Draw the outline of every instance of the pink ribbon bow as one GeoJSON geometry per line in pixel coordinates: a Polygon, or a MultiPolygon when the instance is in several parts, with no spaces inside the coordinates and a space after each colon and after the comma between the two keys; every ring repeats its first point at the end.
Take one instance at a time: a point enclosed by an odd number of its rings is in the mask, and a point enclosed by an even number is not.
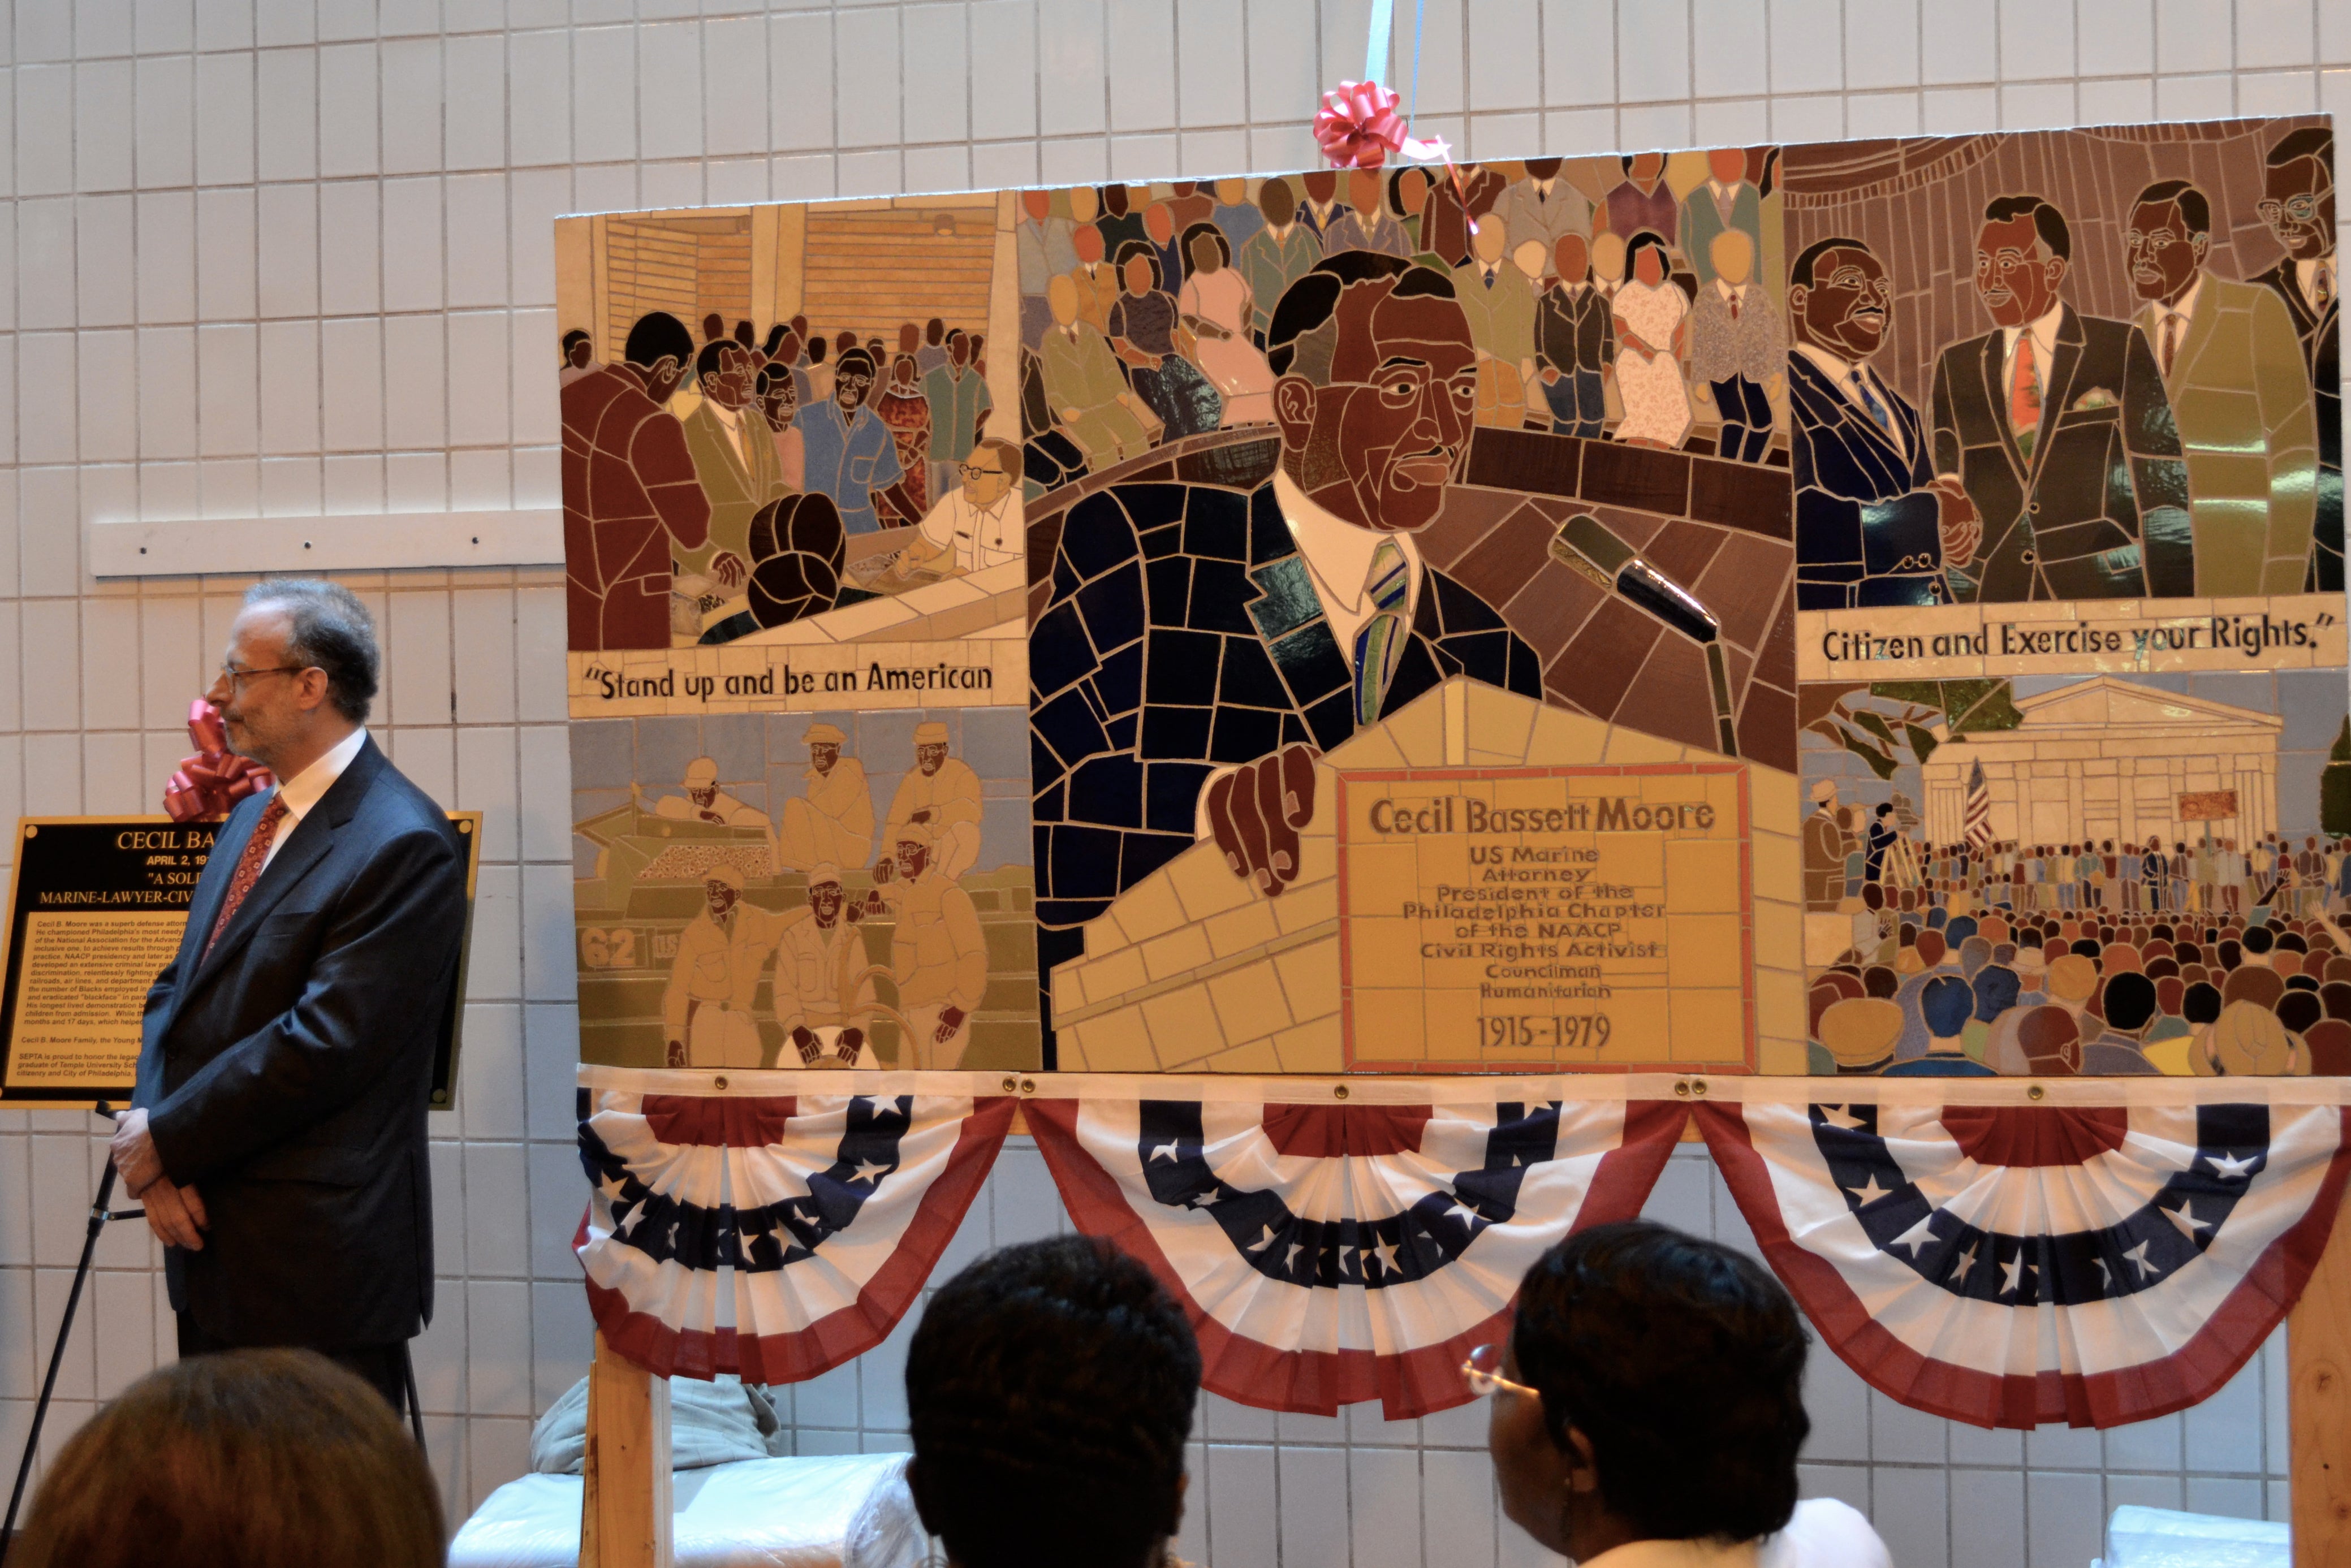
{"type": "Polygon", "coordinates": [[[1413,161],[1449,161],[1449,151],[1442,139],[1422,140],[1406,137],[1403,121],[1395,112],[1399,96],[1376,81],[1343,81],[1337,89],[1325,94],[1311,131],[1327,162],[1334,168],[1379,168],[1393,155],[1413,161]]]}
{"type": "Polygon", "coordinates": [[[223,820],[236,802],[276,783],[270,769],[227,750],[225,726],[218,710],[206,699],[199,697],[191,706],[187,728],[198,753],[184,758],[165,786],[163,805],[174,821],[223,820]]]}

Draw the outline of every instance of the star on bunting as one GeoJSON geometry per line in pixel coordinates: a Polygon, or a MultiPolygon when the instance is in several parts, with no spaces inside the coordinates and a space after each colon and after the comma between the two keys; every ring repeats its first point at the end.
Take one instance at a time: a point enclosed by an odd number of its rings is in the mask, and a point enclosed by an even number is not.
{"type": "Polygon", "coordinates": [[[1883,1188],[1876,1182],[1874,1171],[1868,1176],[1865,1186],[1861,1188],[1844,1187],[1846,1191],[1854,1195],[1859,1207],[1865,1207],[1896,1189],[1883,1188]]]}
{"type": "Polygon", "coordinates": [[[2139,1278],[2143,1281],[2162,1271],[2159,1267],[2149,1261],[2146,1255],[2150,1245],[2149,1241],[2142,1240],[2135,1247],[2124,1252],[2123,1257],[2139,1269],[2139,1278]]]}
{"type": "Polygon", "coordinates": [[[1887,1247],[1907,1246],[1911,1249],[1915,1262],[1923,1246],[1938,1239],[1930,1227],[1935,1211],[1930,1210],[1917,1224],[1887,1243],[1887,1247]]]}
{"type": "Polygon", "coordinates": [[[1823,1118],[1828,1124],[1843,1130],[1856,1130],[1862,1126],[1861,1119],[1851,1114],[1847,1104],[1819,1106],[1823,1118]]]}
{"type": "Polygon", "coordinates": [[[2192,1242],[2197,1239],[2198,1232],[2213,1228],[2212,1223],[2196,1218],[2192,1212],[2192,1200],[2183,1202],[2178,1210],[2163,1210],[2164,1214],[2187,1239],[2192,1242]]]}

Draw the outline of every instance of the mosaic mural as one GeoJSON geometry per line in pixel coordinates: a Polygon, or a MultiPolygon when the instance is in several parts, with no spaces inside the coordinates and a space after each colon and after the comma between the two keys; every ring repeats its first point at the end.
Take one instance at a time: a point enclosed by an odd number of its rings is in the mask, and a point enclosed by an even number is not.
{"type": "Polygon", "coordinates": [[[562,219],[557,232],[584,1054],[597,1061],[1336,1072],[1660,1068],[1762,1072],[2351,1071],[2342,523],[2331,131],[2315,118],[1075,187],[562,219]]]}

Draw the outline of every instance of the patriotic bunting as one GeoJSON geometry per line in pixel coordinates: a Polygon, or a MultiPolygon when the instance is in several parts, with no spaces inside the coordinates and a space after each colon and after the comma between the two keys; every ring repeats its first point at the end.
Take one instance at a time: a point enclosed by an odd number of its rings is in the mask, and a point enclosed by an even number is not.
{"type": "Polygon", "coordinates": [[[1331,1415],[1340,1405],[1378,1398],[1388,1419],[1413,1418],[1467,1400],[1458,1366],[1475,1345],[1502,1338],[1520,1277],[1544,1249],[1579,1226],[1637,1216],[1687,1117],[1681,1105],[1612,1098],[1562,1104],[1554,1079],[1504,1089],[1531,1098],[1464,1103],[1305,1104],[1270,1103],[1267,1082],[1169,1082],[1195,1097],[1040,1099],[1027,1102],[1028,1118],[1077,1227],[1144,1260],[1186,1306],[1199,1337],[1207,1389],[1259,1408],[1331,1415]]]}
{"type": "Polygon", "coordinates": [[[2105,1427],[2174,1412],[2211,1396],[2256,1351],[2294,1302],[2329,1238],[2351,1160],[2346,1110],[2241,1082],[2205,1094],[2127,1105],[1975,1103],[1866,1092],[1880,1103],[1770,1103],[1771,1091],[1740,1085],[1746,1103],[1700,1103],[1697,1113],[1716,1161],[1767,1258],[1830,1346],[1872,1385],[1906,1406],[1981,1426],[2023,1427],[2053,1421],[2105,1427]]]}
{"type": "Polygon", "coordinates": [[[1467,1398],[1456,1368],[1474,1346],[1505,1337],[1519,1281],[1541,1251],[1577,1228],[1637,1215],[1692,1115],[1762,1250],[1825,1343],[1872,1385],[1907,1406],[1983,1426],[2119,1426],[2202,1401],[2237,1372],[2293,1307],[2328,1240],[2351,1171],[2351,1089],[2330,1080],[1992,1082],[1853,1080],[1827,1102],[1820,1081],[1639,1076],[1357,1082],[977,1073],[650,1071],[582,1068],[579,1145],[594,1191],[576,1244],[597,1323],[616,1351],[655,1373],[779,1383],[815,1377],[881,1343],[915,1300],[992,1166],[1019,1102],[1077,1228],[1140,1258],[1186,1306],[1200,1340],[1208,1389],[1256,1407],[1323,1415],[1374,1398],[1391,1420],[1423,1416],[1467,1398]]]}
{"type": "Polygon", "coordinates": [[[1011,1121],[1011,1097],[924,1092],[935,1077],[964,1088],[962,1075],[891,1074],[874,1093],[843,1093],[843,1075],[738,1074],[738,1091],[712,1092],[707,1074],[583,1069],[578,1140],[593,1194],[577,1241],[593,1314],[610,1344],[631,1361],[662,1375],[737,1373],[747,1382],[776,1384],[810,1379],[880,1343],[914,1300],[989,1170],[1011,1121]],[[817,1095],[751,1092],[788,1079],[827,1091],[817,1095]]]}

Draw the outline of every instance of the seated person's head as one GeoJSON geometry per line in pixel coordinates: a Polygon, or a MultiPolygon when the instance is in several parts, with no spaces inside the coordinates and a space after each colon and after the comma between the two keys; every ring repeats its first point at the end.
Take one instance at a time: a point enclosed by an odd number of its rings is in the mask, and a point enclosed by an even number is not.
{"type": "Polygon", "coordinates": [[[166,1563],[193,1568],[266,1563],[369,1564],[390,1568],[439,1568],[446,1542],[438,1490],[421,1453],[381,1395],[357,1376],[308,1350],[257,1350],[194,1357],[163,1367],[139,1380],[77,1432],[52,1463],[7,1558],[10,1568],[140,1568],[166,1563]]]}
{"type": "Polygon", "coordinates": [[[1797,1504],[1796,1458],[1811,1426],[1800,1396],[1808,1337],[1787,1291],[1758,1262],[1715,1243],[1641,1221],[1593,1226],[1553,1246],[1522,1280],[1505,1374],[1541,1396],[1499,1391],[1488,1434],[1506,1516],[1548,1549],[1584,1561],[1625,1542],[1653,1539],[1743,1542],[1781,1530],[1797,1504]]]}
{"type": "Polygon", "coordinates": [[[1185,1454],[1202,1374],[1198,1350],[1185,1314],[1142,1264],[1087,1238],[1069,1237],[1000,1249],[964,1269],[934,1295],[910,1343],[905,1377],[914,1453],[906,1480],[926,1530],[940,1538],[956,1568],[1145,1568],[1157,1563],[1181,1520],[1186,1481],[1185,1454]]]}

